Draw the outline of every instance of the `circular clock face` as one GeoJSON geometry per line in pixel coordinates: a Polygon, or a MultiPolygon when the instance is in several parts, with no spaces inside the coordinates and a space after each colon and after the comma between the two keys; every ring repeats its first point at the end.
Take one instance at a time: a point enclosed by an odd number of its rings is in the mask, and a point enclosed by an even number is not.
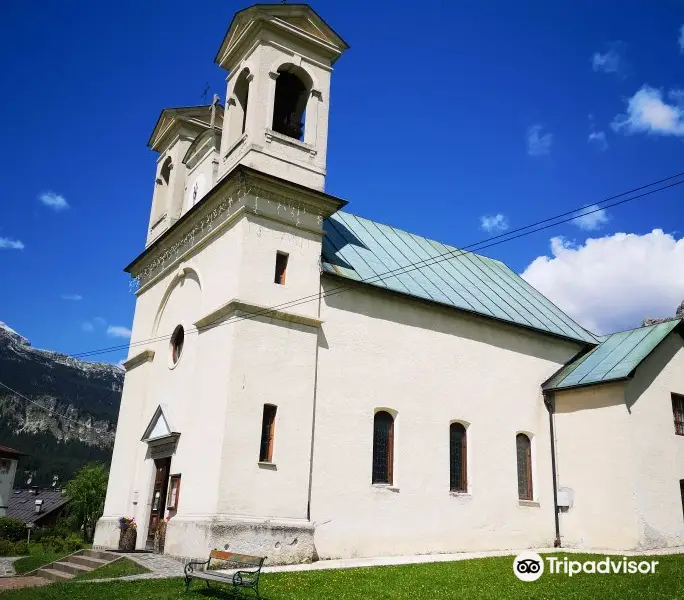
{"type": "Polygon", "coordinates": [[[199,174],[191,181],[187,189],[187,206],[188,210],[194,206],[206,193],[206,184],[204,174],[199,174]]]}

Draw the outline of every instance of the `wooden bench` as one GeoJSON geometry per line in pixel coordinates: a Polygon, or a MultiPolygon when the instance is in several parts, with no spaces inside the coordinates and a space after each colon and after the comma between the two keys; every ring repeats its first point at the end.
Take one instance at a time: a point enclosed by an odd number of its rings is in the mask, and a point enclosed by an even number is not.
{"type": "Polygon", "coordinates": [[[221,551],[213,549],[207,562],[191,562],[186,565],[184,570],[185,576],[185,592],[189,590],[191,579],[200,579],[206,582],[207,587],[210,587],[210,582],[228,584],[232,585],[233,591],[240,589],[250,589],[255,592],[257,599],[261,599],[258,589],[259,579],[262,567],[266,557],[260,557],[221,551]],[[238,569],[233,574],[227,574],[209,570],[212,559],[227,563],[224,569],[238,569]],[[195,567],[204,567],[199,569],[195,567]]]}

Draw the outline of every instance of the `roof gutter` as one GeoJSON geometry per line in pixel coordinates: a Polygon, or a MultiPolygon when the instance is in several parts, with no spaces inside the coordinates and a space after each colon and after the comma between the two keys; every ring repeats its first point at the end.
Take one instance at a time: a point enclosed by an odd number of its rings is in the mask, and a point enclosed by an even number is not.
{"type": "Polygon", "coordinates": [[[552,482],[553,488],[554,516],[555,533],[554,546],[556,548],[561,547],[561,538],[559,518],[559,512],[557,492],[557,471],[556,462],[555,439],[554,421],[553,416],[555,412],[555,396],[553,391],[543,391],[544,402],[549,414],[550,443],[551,447],[552,482]]]}

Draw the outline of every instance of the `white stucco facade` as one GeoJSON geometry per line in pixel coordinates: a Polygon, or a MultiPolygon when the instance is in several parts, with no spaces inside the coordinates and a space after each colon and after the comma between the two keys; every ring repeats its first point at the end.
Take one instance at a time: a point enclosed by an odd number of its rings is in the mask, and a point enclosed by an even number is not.
{"type": "MultiPolygon", "coordinates": [[[[331,66],[347,46],[311,9],[298,5],[258,5],[237,14],[215,60],[230,71],[224,115],[206,107],[164,110],[149,143],[160,155],[145,251],[127,267],[139,286],[105,509],[96,531],[95,546],[117,547],[119,517],[136,517],[139,549],[147,545],[157,517],[169,516],[165,552],[180,557],[205,557],[213,547],[263,555],[273,564],[336,558],[553,546],[558,534],[565,545],[626,549],[684,544],[679,480],[684,478],[684,436],[674,435],[670,393],[684,393],[684,354],[680,332],[674,331],[628,380],[543,395],[542,385],[562,367],[599,342],[584,330],[579,338],[350,281],[323,271],[324,222],[345,203],[324,193],[331,66]],[[374,415],[381,410],[393,416],[392,485],[372,484],[374,415]],[[274,120],[277,80],[292,84],[307,115],[302,139],[295,139],[298,122],[274,120]],[[465,427],[467,489],[450,491],[450,424],[465,427]],[[517,434],[529,437],[531,498],[521,499],[517,434]],[[557,515],[554,493],[554,467],[558,488],[575,501],[557,515]],[[172,334],[183,327],[183,349],[172,350],[172,334]],[[168,500],[155,509],[156,495],[168,500]],[[171,161],[172,175],[161,169],[171,161]]],[[[479,295],[496,294],[497,277],[522,290],[527,284],[510,279],[517,276],[492,264],[492,278],[479,295]]],[[[552,309],[539,300],[537,324],[555,317],[552,309]]]]}
{"type": "Polygon", "coordinates": [[[564,543],[579,547],[624,550],[658,548],[684,545],[684,522],[680,483],[684,478],[684,436],[675,434],[671,394],[684,392],[684,352],[682,336],[674,331],[640,366],[631,380],[557,393],[555,419],[559,485],[572,491],[573,505],[560,515],[564,543]]]}
{"type": "MultiPolygon", "coordinates": [[[[352,291],[326,297],[323,303],[316,413],[312,501],[312,518],[316,523],[316,547],[320,557],[370,556],[545,546],[553,545],[554,525],[548,417],[539,385],[578,351],[577,345],[411,301],[358,285],[352,291]],[[395,411],[395,471],[393,489],[371,484],[373,414],[380,407],[395,411]],[[449,424],[455,420],[465,424],[468,437],[468,494],[449,493],[449,424]],[[532,440],[533,502],[518,501],[515,439],[518,432],[528,433],[532,440]]],[[[340,283],[324,278],[323,291],[340,283]]]]}
{"type": "Polygon", "coordinates": [[[18,463],[17,454],[4,452],[0,449],[0,517],[6,516],[8,510],[18,463]]]}

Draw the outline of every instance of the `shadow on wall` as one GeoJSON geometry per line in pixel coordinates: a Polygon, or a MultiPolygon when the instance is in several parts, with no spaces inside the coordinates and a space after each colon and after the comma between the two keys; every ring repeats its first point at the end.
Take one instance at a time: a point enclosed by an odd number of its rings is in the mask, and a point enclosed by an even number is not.
{"type": "Polygon", "coordinates": [[[663,370],[677,353],[684,345],[684,337],[675,330],[638,366],[634,378],[630,380],[626,386],[625,393],[625,400],[628,411],[635,404],[646,390],[651,386],[655,379],[663,370]]]}
{"type": "MultiPolygon", "coordinates": [[[[342,283],[332,275],[328,280],[322,279],[325,305],[338,310],[361,314],[370,318],[387,321],[479,342],[505,350],[563,364],[575,356],[581,347],[579,343],[564,340],[474,315],[456,309],[443,306],[388,290],[384,290],[346,280],[342,283]],[[333,293],[341,285],[350,288],[343,293],[333,293]]],[[[398,329],[397,336],[402,335],[398,329]]]]}
{"type": "Polygon", "coordinates": [[[624,382],[613,382],[603,384],[589,386],[582,388],[576,388],[565,391],[559,391],[555,393],[556,405],[555,403],[555,414],[564,414],[611,407],[625,404],[624,395],[624,382]]]}

